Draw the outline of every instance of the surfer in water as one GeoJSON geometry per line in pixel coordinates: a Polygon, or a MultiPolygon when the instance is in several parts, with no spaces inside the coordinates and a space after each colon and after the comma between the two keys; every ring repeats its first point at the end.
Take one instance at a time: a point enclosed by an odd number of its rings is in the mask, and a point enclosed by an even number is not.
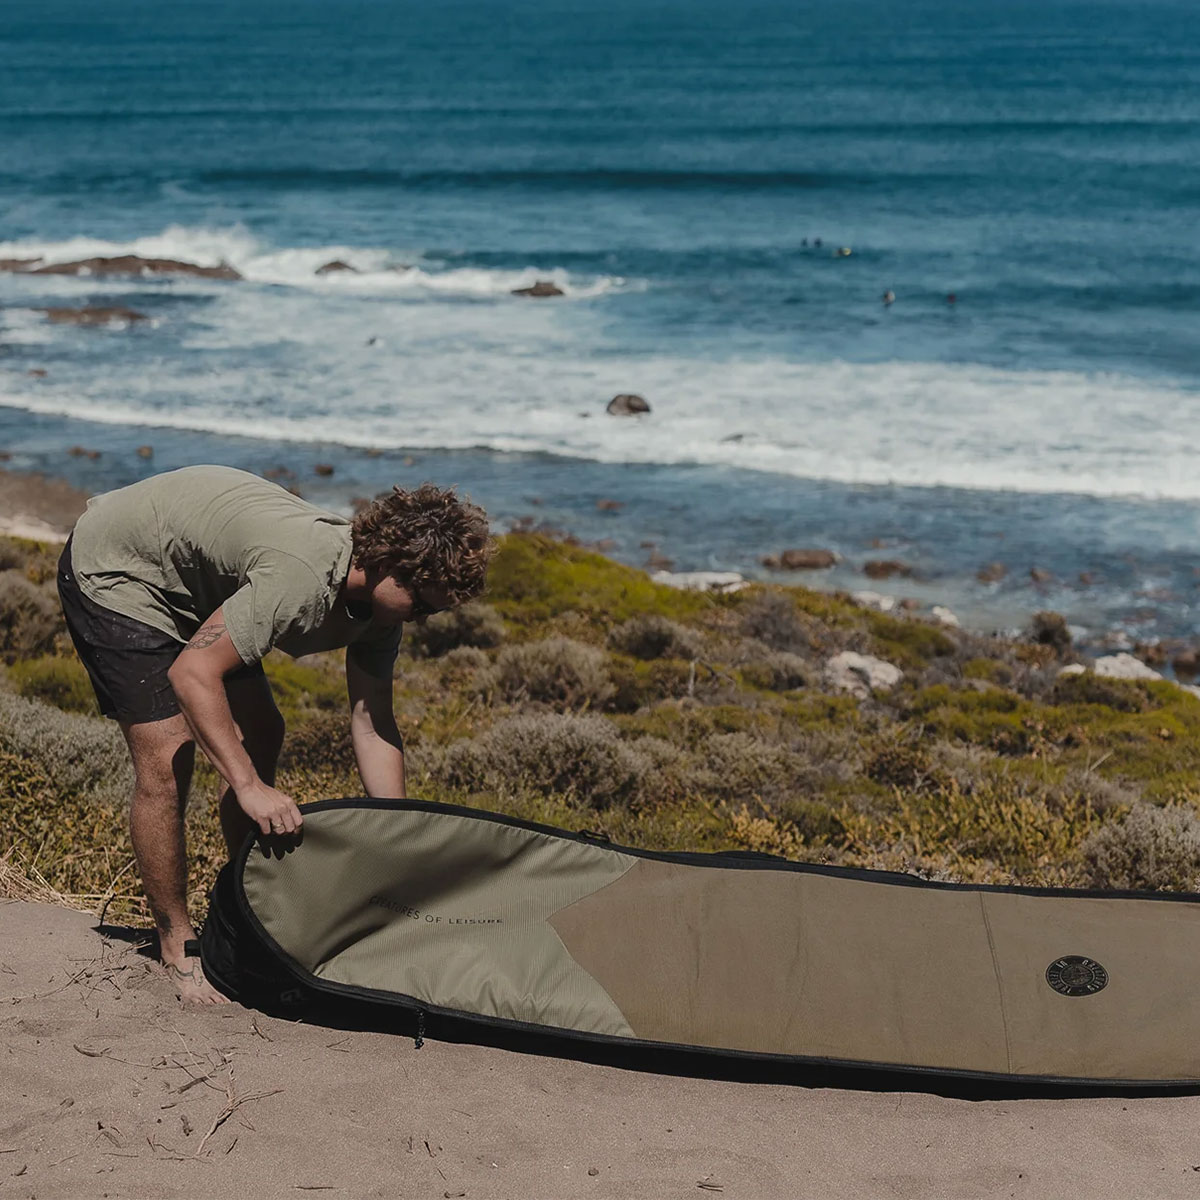
{"type": "Polygon", "coordinates": [[[183,820],[197,743],[224,779],[220,823],[231,856],[249,833],[295,835],[303,819],[293,798],[273,786],[285,727],[260,661],[273,647],[295,656],[344,647],[350,730],[358,768],[367,796],[405,796],[404,749],[393,711],[392,672],[404,624],[455,607],[481,593],[493,545],[482,509],[433,484],[383,494],[351,520],[319,508],[252,474],[220,466],[196,466],[161,474],[90,500],[58,562],[58,588],[69,630],[104,715],[119,722],[136,773],[130,815],[134,852],[157,929],[162,961],[182,1000],[201,1004],[224,1001],[203,975],[187,908],[187,865],[183,820]]]}

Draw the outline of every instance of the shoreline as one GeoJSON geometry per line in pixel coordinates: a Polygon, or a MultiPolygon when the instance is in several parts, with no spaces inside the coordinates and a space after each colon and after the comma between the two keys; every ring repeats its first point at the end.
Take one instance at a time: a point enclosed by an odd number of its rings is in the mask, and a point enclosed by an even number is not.
{"type": "MultiPolygon", "coordinates": [[[[707,553],[676,546],[680,518],[667,518],[683,507],[671,488],[695,485],[670,473],[642,485],[640,492],[619,490],[637,483],[636,473],[599,467],[597,473],[622,500],[572,498],[553,464],[517,462],[486,452],[429,453],[396,451],[370,455],[324,444],[304,449],[239,439],[240,445],[177,446],[134,448],[130,431],[111,430],[109,439],[68,447],[39,438],[37,452],[19,451],[0,461],[0,534],[62,545],[90,496],[195,462],[221,462],[273,478],[319,505],[348,514],[359,500],[386,488],[388,479],[407,487],[431,478],[452,486],[466,475],[464,491],[487,507],[496,533],[530,529],[568,540],[651,574],[740,574],[747,582],[799,587],[822,593],[861,597],[865,607],[961,627],[976,634],[1015,638],[1030,626],[1035,613],[1049,610],[1065,615],[1079,651],[1095,655],[1129,650],[1152,659],[1159,644],[1173,653],[1198,641],[1191,603],[1176,590],[1142,591],[1126,624],[1103,612],[1089,590],[1059,577],[1031,585],[1018,569],[996,584],[981,587],[974,578],[932,569],[920,528],[906,537],[898,531],[905,518],[920,519],[920,506],[914,501],[882,536],[863,546],[844,533],[789,544],[834,547],[834,565],[812,570],[771,570],[762,565],[763,546],[789,547],[782,537],[768,543],[779,500],[748,534],[745,546],[731,550],[728,530],[711,529],[713,546],[722,535],[726,544],[707,553]],[[492,491],[520,476],[543,494],[507,495],[497,505],[492,491]],[[887,578],[872,578],[863,567],[870,560],[899,560],[907,569],[887,578]]],[[[976,557],[981,565],[997,554],[1004,542],[980,532],[976,557]]],[[[888,495],[870,501],[886,510],[888,495]]]]}

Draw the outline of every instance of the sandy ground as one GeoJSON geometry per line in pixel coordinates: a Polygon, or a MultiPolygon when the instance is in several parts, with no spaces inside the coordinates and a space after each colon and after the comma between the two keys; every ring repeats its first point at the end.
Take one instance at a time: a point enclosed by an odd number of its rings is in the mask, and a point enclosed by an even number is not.
{"type": "Polygon", "coordinates": [[[39,475],[0,470],[0,534],[33,538],[44,541],[64,542],[74,523],[86,506],[87,494],[62,481],[49,479],[39,475]]]}
{"type": "Polygon", "coordinates": [[[103,937],[90,916],[44,904],[0,903],[0,1197],[107,1197],[461,1197],[479,1200],[679,1198],[718,1194],[741,1198],[1194,1197],[1200,1195],[1200,1097],[967,1100],[911,1091],[864,1091],[664,1076],[483,1047],[427,1041],[419,1051],[409,1038],[293,1024],[241,1009],[182,1010],[163,976],[128,937],[103,937]]]}

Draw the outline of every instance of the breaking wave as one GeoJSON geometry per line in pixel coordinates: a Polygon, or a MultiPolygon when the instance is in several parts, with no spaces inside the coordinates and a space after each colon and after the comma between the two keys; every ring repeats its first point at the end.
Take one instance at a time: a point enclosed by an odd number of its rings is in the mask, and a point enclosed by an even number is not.
{"type": "MultiPolygon", "coordinates": [[[[229,264],[250,283],[334,291],[421,293],[483,298],[504,296],[543,279],[555,283],[568,299],[589,298],[615,290],[643,286],[616,275],[580,276],[552,264],[500,269],[451,264],[426,256],[422,251],[336,245],[313,247],[268,247],[242,228],[210,229],[172,226],[159,233],[122,242],[81,236],[49,243],[32,239],[0,242],[0,258],[41,258],[46,265],[94,257],[133,255],[176,260],[206,267],[229,264]],[[318,268],[339,261],[353,269],[317,275],[318,268]]],[[[146,288],[146,278],[105,277],[107,289],[146,288]]],[[[202,281],[186,276],[158,276],[156,282],[171,281],[172,286],[210,286],[202,281]]],[[[51,277],[37,277],[40,283],[51,277]]]]}

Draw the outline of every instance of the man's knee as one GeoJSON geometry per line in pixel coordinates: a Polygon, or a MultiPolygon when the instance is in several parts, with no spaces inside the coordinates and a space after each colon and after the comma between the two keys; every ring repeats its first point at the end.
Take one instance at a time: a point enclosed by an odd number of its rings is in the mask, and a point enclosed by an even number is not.
{"type": "Polygon", "coordinates": [[[180,718],[172,718],[164,721],[123,727],[135,774],[135,796],[184,800],[190,785],[194,762],[194,743],[185,722],[180,718]]]}
{"type": "Polygon", "coordinates": [[[160,798],[164,801],[171,800],[181,804],[185,801],[190,787],[194,761],[192,744],[179,748],[173,755],[147,757],[134,763],[135,783],[135,796],[160,798]]]}

